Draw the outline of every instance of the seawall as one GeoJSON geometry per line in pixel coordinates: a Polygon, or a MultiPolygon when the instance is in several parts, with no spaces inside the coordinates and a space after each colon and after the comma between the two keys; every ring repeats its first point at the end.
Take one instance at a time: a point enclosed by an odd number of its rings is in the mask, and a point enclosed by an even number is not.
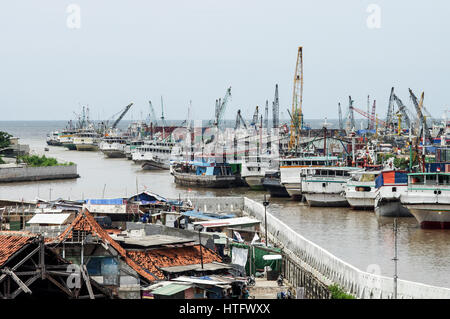
{"type": "Polygon", "coordinates": [[[61,165],[57,166],[37,167],[10,167],[0,168],[0,182],[12,182],[33,181],[44,180],[63,179],[67,179],[78,178],[79,176],[77,172],[77,165],[61,165]]]}

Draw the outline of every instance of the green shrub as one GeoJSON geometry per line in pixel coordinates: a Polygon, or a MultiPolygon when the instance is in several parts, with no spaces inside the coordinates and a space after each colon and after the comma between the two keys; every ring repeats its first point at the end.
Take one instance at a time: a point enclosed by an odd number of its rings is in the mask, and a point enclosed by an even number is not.
{"type": "Polygon", "coordinates": [[[331,299],[355,299],[355,297],[351,295],[346,293],[343,289],[336,284],[332,285],[327,288],[330,290],[331,294],[331,299]]]}
{"type": "Polygon", "coordinates": [[[20,156],[19,159],[23,162],[32,167],[43,167],[54,166],[63,165],[68,166],[73,165],[75,164],[71,162],[67,163],[58,163],[58,162],[55,158],[47,157],[44,155],[41,156],[37,155],[23,155],[25,156],[20,156]]]}
{"type": "Polygon", "coordinates": [[[0,157],[0,164],[5,164],[4,160],[0,157]]]}

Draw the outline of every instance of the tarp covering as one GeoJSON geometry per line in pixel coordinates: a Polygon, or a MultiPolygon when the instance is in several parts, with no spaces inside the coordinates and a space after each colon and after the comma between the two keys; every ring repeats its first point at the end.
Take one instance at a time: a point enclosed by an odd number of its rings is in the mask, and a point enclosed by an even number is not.
{"type": "Polygon", "coordinates": [[[386,171],[388,172],[383,172],[375,179],[376,188],[380,188],[382,186],[386,185],[407,184],[407,180],[408,180],[406,172],[394,171],[386,171]]]}
{"type": "Polygon", "coordinates": [[[281,271],[281,266],[282,262],[280,259],[272,260],[264,260],[264,256],[269,255],[281,255],[281,249],[272,247],[264,247],[255,245],[251,246],[245,244],[235,243],[231,243],[230,245],[232,249],[231,252],[232,258],[236,248],[243,248],[248,250],[248,256],[247,261],[245,265],[246,275],[254,274],[253,275],[257,272],[263,272],[265,266],[270,266],[272,270],[277,272],[281,271]],[[249,272],[251,268],[251,273],[249,272]]]}
{"type": "Polygon", "coordinates": [[[154,193],[147,191],[145,191],[138,194],[136,194],[129,198],[130,201],[139,201],[143,203],[145,202],[150,203],[154,203],[157,201],[163,202],[167,202],[167,199],[161,196],[154,193]]]}
{"type": "Polygon", "coordinates": [[[155,295],[161,295],[170,296],[182,291],[183,291],[192,287],[191,285],[188,285],[171,283],[171,284],[158,288],[151,292],[155,295]]]}
{"type": "Polygon", "coordinates": [[[192,210],[190,211],[188,211],[181,213],[182,215],[191,217],[196,218],[204,219],[208,220],[213,219],[219,219],[232,218],[236,216],[233,214],[222,215],[216,214],[206,213],[198,211],[192,210]]]}
{"type": "Polygon", "coordinates": [[[207,167],[206,170],[206,175],[214,175],[214,167],[207,167]]]}
{"type": "Polygon", "coordinates": [[[121,198],[117,198],[115,199],[87,199],[86,202],[87,204],[94,205],[120,205],[124,204],[124,200],[121,198]]]}

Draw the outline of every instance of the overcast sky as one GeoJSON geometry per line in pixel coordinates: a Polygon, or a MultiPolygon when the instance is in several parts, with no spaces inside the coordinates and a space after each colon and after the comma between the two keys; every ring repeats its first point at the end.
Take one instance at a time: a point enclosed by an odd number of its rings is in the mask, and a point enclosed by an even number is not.
{"type": "Polygon", "coordinates": [[[434,116],[440,117],[450,102],[450,40],[450,1],[374,0],[271,1],[257,0],[184,0],[146,1],[80,0],[66,1],[60,0],[26,1],[3,1],[0,5],[0,90],[1,120],[47,120],[72,119],[74,111],[79,113],[80,105],[89,105],[92,119],[109,118],[129,103],[135,102],[127,119],[139,119],[141,112],[148,112],[147,101],[151,99],[156,110],[160,114],[160,95],[164,96],[166,119],[185,119],[188,104],[192,100],[194,118],[208,119],[213,117],[215,99],[223,96],[227,87],[232,86],[232,100],[227,108],[226,117],[232,119],[240,107],[245,118],[250,118],[256,105],[264,105],[266,99],[273,100],[275,83],[280,84],[280,110],[291,108],[293,77],[298,45],[304,46],[304,100],[303,111],[306,118],[337,118],[337,102],[347,107],[349,94],[355,101],[355,106],[366,109],[368,93],[377,100],[377,113],[384,118],[391,86],[395,87],[397,95],[409,104],[409,86],[418,94],[425,90],[425,105],[434,116]],[[367,20],[375,11],[366,12],[372,2],[380,8],[380,28],[369,28],[367,20]],[[71,3],[80,7],[80,28],[69,28],[67,22],[73,21],[73,12],[66,12],[71,3]]]}

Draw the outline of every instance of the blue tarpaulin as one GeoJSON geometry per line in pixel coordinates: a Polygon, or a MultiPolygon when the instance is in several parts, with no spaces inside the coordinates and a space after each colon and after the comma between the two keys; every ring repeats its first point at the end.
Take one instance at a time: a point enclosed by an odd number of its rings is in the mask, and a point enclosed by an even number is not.
{"type": "Polygon", "coordinates": [[[121,198],[117,198],[115,199],[87,199],[86,202],[87,204],[98,205],[120,205],[124,204],[124,200],[121,198]]]}
{"type": "Polygon", "coordinates": [[[386,184],[390,185],[401,184],[407,184],[408,179],[407,174],[406,172],[393,171],[389,171],[387,172],[383,172],[376,178],[375,183],[376,188],[380,188],[382,186],[386,184]]]}
{"type": "Polygon", "coordinates": [[[195,218],[210,219],[219,219],[232,218],[236,216],[233,214],[222,215],[205,213],[203,212],[191,210],[192,211],[188,211],[181,213],[182,215],[191,217],[195,218]]]}

